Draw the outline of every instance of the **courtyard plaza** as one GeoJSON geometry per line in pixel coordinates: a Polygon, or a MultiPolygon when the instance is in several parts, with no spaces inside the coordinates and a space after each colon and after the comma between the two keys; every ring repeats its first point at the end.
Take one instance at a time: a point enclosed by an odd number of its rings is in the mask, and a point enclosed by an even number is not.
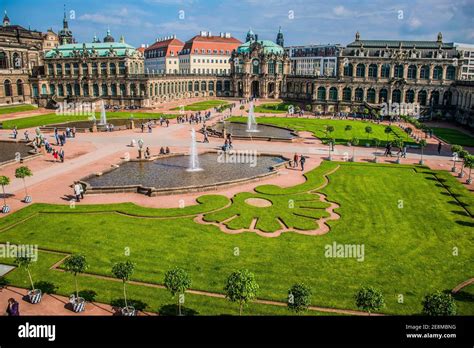
{"type": "MultiPolygon", "coordinates": [[[[28,191],[33,198],[33,203],[70,205],[74,198],[72,188],[73,182],[92,174],[106,171],[127,157],[137,158],[139,148],[130,146],[133,140],[143,139],[144,144],[143,148],[149,147],[152,156],[158,155],[161,147],[169,147],[172,153],[189,153],[191,128],[199,130],[202,124],[177,123],[176,119],[171,119],[169,127],[156,126],[151,133],[143,132],[138,128],[104,133],[77,133],[76,138],[69,138],[64,146],[66,157],[64,163],[55,163],[51,155],[47,154],[24,162],[35,174],[26,180],[28,191]]],[[[304,170],[286,165],[274,175],[255,181],[220,187],[210,192],[191,192],[150,197],[142,194],[128,192],[100,194],[86,194],[84,199],[75,205],[86,205],[130,203],[149,208],[177,208],[195,206],[199,197],[206,195],[221,195],[230,199],[247,192],[255,192],[255,187],[271,187],[278,186],[291,192],[292,188],[304,185],[308,179],[304,176],[322,165],[328,157],[328,146],[310,132],[301,130],[298,141],[284,142],[233,139],[233,150],[244,150],[277,155],[292,159],[294,154],[303,155],[307,158],[304,170]]],[[[424,165],[434,170],[450,171],[453,164],[450,145],[443,142],[441,154],[437,152],[439,138],[426,138],[428,144],[423,153],[424,165]]],[[[11,184],[6,187],[8,202],[11,208],[10,215],[25,207],[23,180],[13,178],[17,164],[0,167],[0,175],[6,175],[12,179],[11,184]]],[[[383,157],[384,148],[357,146],[355,150],[356,162],[370,163],[377,151],[379,165],[395,166],[397,148],[393,148],[394,157],[383,157]]],[[[204,135],[197,133],[197,148],[199,153],[220,150],[224,139],[210,136],[209,143],[203,143],[204,135]]],[[[235,226],[230,229],[223,217],[213,217],[206,220],[206,216],[200,215],[193,221],[217,226],[224,232],[237,234],[241,230],[235,226]]],[[[354,147],[342,144],[334,146],[331,156],[333,162],[346,162],[353,155],[354,147]]],[[[177,107],[202,100],[193,99],[189,101],[170,102],[152,112],[178,114],[177,107]]],[[[420,149],[409,149],[407,157],[399,159],[402,165],[417,165],[420,159],[420,149]]],[[[230,118],[229,109],[221,113],[211,110],[211,119],[206,122],[206,126],[210,126],[219,121],[230,118]]],[[[279,237],[279,232],[265,233],[256,228],[255,221],[248,227],[243,227],[242,231],[249,230],[260,232],[261,237],[279,237]]],[[[228,99],[228,103],[236,103],[232,116],[245,115],[250,105],[245,104],[245,113],[240,110],[239,100],[228,99]]],[[[7,117],[14,118],[40,114],[42,110],[17,113],[7,117]]],[[[465,184],[466,176],[461,179],[454,173],[449,173],[472,193],[474,186],[465,184]]],[[[11,130],[0,130],[0,139],[7,139],[11,137],[11,130]]],[[[112,313],[111,306],[105,305],[103,311],[99,311],[94,307],[93,311],[100,313],[112,313]]],[[[0,295],[1,305],[10,295],[6,289],[0,295]]],[[[54,143],[53,133],[45,133],[51,143],[54,143]]],[[[257,123],[260,117],[274,117],[274,115],[257,114],[257,123]]],[[[359,314],[341,309],[339,314],[359,314]]],[[[327,171],[325,176],[337,170],[338,164],[331,171],[327,171]]],[[[338,219],[338,214],[331,214],[329,218],[338,219]]],[[[256,106],[267,102],[258,100],[256,106]]],[[[22,138],[23,130],[20,130],[18,138],[22,138]]],[[[317,229],[321,233],[330,232],[326,230],[317,229]]],[[[263,204],[256,199],[254,205],[263,204]]],[[[29,134],[34,134],[35,129],[31,128],[29,134]]],[[[12,291],[21,291],[11,286],[12,291]]],[[[393,123],[392,127],[398,127],[398,123],[393,123]]],[[[457,163],[458,171],[462,164],[457,163]]],[[[319,187],[324,188],[328,182],[319,187]]],[[[59,309],[57,314],[63,314],[59,309]]]]}

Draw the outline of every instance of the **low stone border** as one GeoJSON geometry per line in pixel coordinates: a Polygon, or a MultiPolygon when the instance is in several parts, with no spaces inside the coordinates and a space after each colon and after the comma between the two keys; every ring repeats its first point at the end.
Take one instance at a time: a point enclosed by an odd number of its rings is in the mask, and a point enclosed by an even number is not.
{"type": "MultiPolygon", "coordinates": [[[[247,178],[239,179],[201,186],[186,186],[174,188],[162,188],[148,187],[141,185],[131,185],[103,187],[93,187],[86,181],[91,178],[99,175],[95,174],[92,174],[80,180],[79,182],[84,188],[84,194],[128,193],[139,193],[147,195],[151,197],[174,194],[178,194],[211,191],[216,191],[224,187],[230,187],[245,183],[259,181],[277,174],[280,167],[284,166],[288,163],[289,159],[285,157],[279,156],[284,159],[284,161],[272,167],[270,172],[247,178]]],[[[162,155],[150,157],[149,159],[131,159],[128,161],[122,161],[118,164],[108,169],[100,174],[100,176],[115,170],[123,164],[130,161],[135,162],[150,162],[162,158],[181,156],[186,156],[186,153],[175,153],[177,154],[162,155]]],[[[266,153],[262,153],[258,156],[277,156],[274,154],[266,153]]],[[[217,154],[217,151],[206,151],[201,154],[213,153],[217,154]]]]}
{"type": "Polygon", "coordinates": [[[31,160],[41,156],[41,152],[35,152],[34,147],[30,145],[28,145],[32,143],[25,140],[6,139],[2,139],[0,142],[9,143],[24,143],[31,147],[33,149],[28,151],[29,155],[25,157],[22,157],[20,161],[18,161],[15,159],[10,160],[2,162],[0,162],[0,168],[2,168],[15,163],[23,163],[31,160]]]}

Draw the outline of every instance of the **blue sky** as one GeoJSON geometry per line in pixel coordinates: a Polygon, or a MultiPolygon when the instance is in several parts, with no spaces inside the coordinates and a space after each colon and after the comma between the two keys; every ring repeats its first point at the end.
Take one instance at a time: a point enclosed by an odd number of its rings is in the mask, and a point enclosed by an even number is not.
{"type": "Polygon", "coordinates": [[[353,41],[355,32],[359,30],[362,39],[436,40],[437,33],[441,31],[445,41],[474,43],[474,0],[345,0],[338,1],[316,0],[100,0],[4,0],[0,3],[8,12],[11,22],[38,30],[44,31],[51,27],[57,32],[62,25],[63,11],[63,3],[66,7],[70,25],[78,42],[90,41],[95,34],[102,39],[108,27],[117,40],[123,34],[128,43],[137,46],[143,43],[152,43],[159,37],[176,34],[183,42],[205,29],[214,33],[228,32],[243,41],[249,26],[258,34],[260,38],[275,40],[278,27],[282,27],[287,45],[295,45],[325,43],[336,43],[347,44],[353,41]]]}

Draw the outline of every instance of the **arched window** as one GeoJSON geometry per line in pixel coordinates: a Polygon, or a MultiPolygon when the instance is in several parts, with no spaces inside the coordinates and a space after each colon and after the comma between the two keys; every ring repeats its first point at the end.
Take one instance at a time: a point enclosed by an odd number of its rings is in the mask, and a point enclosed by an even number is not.
{"type": "Polygon", "coordinates": [[[41,93],[42,95],[46,95],[48,94],[47,92],[47,88],[46,84],[42,84],[41,87],[41,93]]]}
{"type": "Polygon", "coordinates": [[[74,95],[76,96],[80,96],[80,85],[76,83],[75,85],[74,83],[74,95]]]}
{"type": "MultiPolygon", "coordinates": [[[[83,83],[83,95],[87,97],[88,95],[89,97],[89,86],[86,82],[84,85],[83,83]]],[[[75,91],[77,97],[78,95],[79,97],[80,89],[78,93],[78,91],[75,91]]]]}
{"type": "Polygon", "coordinates": [[[92,74],[93,76],[97,76],[98,74],[98,64],[96,63],[92,63],[92,74]]]}
{"type": "Polygon", "coordinates": [[[343,101],[351,101],[351,89],[348,87],[347,87],[343,89],[343,101]]]}
{"type": "Polygon", "coordinates": [[[222,81],[217,81],[217,91],[222,91],[222,81]]]}
{"type": "Polygon", "coordinates": [[[369,78],[376,78],[377,76],[377,65],[375,64],[371,64],[370,66],[369,64],[368,74],[369,78]]]}
{"type": "Polygon", "coordinates": [[[423,105],[421,106],[426,106],[427,98],[428,100],[428,95],[425,90],[418,92],[418,104],[423,105]]]}
{"type": "Polygon", "coordinates": [[[405,101],[408,103],[414,103],[415,96],[415,92],[414,91],[410,89],[411,90],[406,91],[405,97],[405,101]]]}
{"type": "Polygon", "coordinates": [[[229,90],[230,92],[230,87],[231,85],[229,80],[225,80],[227,81],[224,81],[224,90],[228,92],[229,90]]]}
{"type": "Polygon", "coordinates": [[[101,86],[101,92],[102,96],[107,96],[108,94],[107,88],[107,84],[103,83],[101,86]]]}
{"type": "Polygon", "coordinates": [[[57,65],[56,63],[56,75],[61,76],[62,74],[62,65],[58,63],[57,65]]]}
{"type": "Polygon", "coordinates": [[[434,91],[431,93],[430,104],[434,106],[439,105],[439,93],[438,91],[434,91]]]}
{"type": "Polygon", "coordinates": [[[326,88],[324,87],[319,87],[317,91],[317,99],[321,101],[324,101],[326,98],[326,88]]]}
{"type": "Polygon", "coordinates": [[[214,81],[210,81],[209,84],[209,91],[214,91],[214,81]]]}
{"type": "Polygon", "coordinates": [[[404,73],[404,69],[403,65],[399,64],[396,64],[394,68],[394,77],[397,78],[403,78],[404,73]]]}
{"type": "Polygon", "coordinates": [[[19,79],[16,84],[17,84],[17,92],[18,96],[22,96],[24,94],[23,85],[23,81],[19,79]]]}
{"type": "Polygon", "coordinates": [[[88,75],[88,65],[85,63],[83,63],[82,66],[82,75],[88,75]]]}
{"type": "Polygon", "coordinates": [[[333,87],[331,87],[329,91],[329,99],[332,101],[337,101],[338,95],[338,93],[337,88],[333,87]]]}
{"type": "Polygon", "coordinates": [[[442,67],[438,66],[436,66],[433,71],[433,79],[436,80],[441,80],[442,78],[443,71],[442,73],[442,67]]]}
{"type": "Polygon", "coordinates": [[[93,96],[98,97],[99,95],[99,85],[97,84],[93,84],[93,96]]]}
{"type": "Polygon", "coordinates": [[[117,96],[117,86],[116,84],[112,84],[111,87],[111,92],[112,96],[117,96]]]}
{"type": "Polygon", "coordinates": [[[78,63],[74,63],[73,66],[73,75],[77,76],[79,73],[79,65],[78,63]]]}
{"type": "Polygon", "coordinates": [[[416,79],[417,71],[417,67],[414,65],[410,65],[408,68],[407,74],[407,78],[410,79],[416,79]]]}
{"type": "Polygon", "coordinates": [[[207,89],[207,85],[205,81],[202,81],[201,84],[201,91],[206,91],[207,89]]]}
{"type": "Polygon", "coordinates": [[[110,63],[109,67],[110,73],[111,76],[116,75],[116,64],[114,63],[110,63]]]}
{"type": "Polygon", "coordinates": [[[356,68],[356,76],[359,77],[364,77],[365,75],[365,65],[363,64],[358,64],[356,68]]]}
{"type": "Polygon", "coordinates": [[[7,60],[8,62],[5,52],[0,52],[0,69],[7,69],[8,67],[7,60]]]}
{"type": "Polygon", "coordinates": [[[363,101],[364,93],[363,89],[361,88],[357,88],[355,91],[355,101],[360,102],[362,102],[363,101]]]}
{"type": "Polygon", "coordinates": [[[125,84],[120,84],[120,95],[122,96],[126,96],[126,88],[125,84]]]}
{"type": "Polygon", "coordinates": [[[72,88],[71,84],[67,84],[66,87],[66,92],[67,96],[72,96],[72,88]]]}
{"type": "Polygon", "coordinates": [[[56,89],[54,84],[50,84],[49,88],[50,90],[50,95],[55,95],[56,93],[56,89]]]}
{"type": "Polygon", "coordinates": [[[12,96],[12,92],[11,83],[9,80],[5,80],[4,83],[5,96],[8,97],[12,96]]]}
{"type": "Polygon", "coordinates": [[[344,66],[344,76],[352,76],[353,74],[353,66],[352,64],[348,64],[344,66]]]}
{"type": "Polygon", "coordinates": [[[370,103],[375,103],[376,101],[376,94],[375,89],[371,88],[367,91],[367,102],[370,103]]]}
{"type": "Polygon", "coordinates": [[[194,91],[199,91],[199,82],[196,81],[194,84],[194,91]]]}
{"type": "Polygon", "coordinates": [[[430,66],[425,65],[421,67],[420,72],[420,79],[429,79],[430,66]]]}
{"type": "Polygon", "coordinates": [[[454,80],[455,78],[455,74],[456,70],[454,66],[448,66],[446,72],[446,79],[449,80],[454,80]]]}
{"type": "Polygon", "coordinates": [[[382,89],[381,91],[380,89],[379,96],[379,103],[386,103],[388,100],[388,93],[387,89],[382,89]]]}
{"type": "Polygon", "coordinates": [[[388,64],[383,64],[381,68],[381,77],[384,78],[389,78],[390,76],[390,65],[388,64]]]}
{"type": "Polygon", "coordinates": [[[392,93],[392,102],[395,103],[400,103],[401,101],[401,91],[399,89],[395,89],[392,93]]]}
{"type": "Polygon", "coordinates": [[[125,62],[119,62],[119,74],[121,75],[125,75],[126,71],[126,69],[125,62]]]}
{"type": "Polygon", "coordinates": [[[32,89],[33,87],[33,95],[34,97],[38,97],[39,95],[39,91],[38,86],[37,84],[33,84],[32,89]]]}
{"type": "Polygon", "coordinates": [[[107,73],[107,63],[103,62],[100,65],[101,69],[101,73],[102,75],[106,75],[107,73]]]}
{"type": "Polygon", "coordinates": [[[252,73],[254,74],[258,74],[256,75],[260,74],[260,64],[259,60],[255,59],[253,60],[252,61],[252,73]]]}
{"type": "Polygon", "coordinates": [[[64,95],[64,88],[62,84],[59,84],[58,87],[58,95],[61,97],[65,96],[64,95]]]}
{"type": "Polygon", "coordinates": [[[276,73],[275,68],[275,62],[274,60],[270,60],[268,63],[268,74],[272,74],[272,75],[276,73]]]}
{"type": "Polygon", "coordinates": [[[70,63],[66,63],[65,66],[65,73],[66,75],[70,75],[71,73],[71,67],[70,63]]]}

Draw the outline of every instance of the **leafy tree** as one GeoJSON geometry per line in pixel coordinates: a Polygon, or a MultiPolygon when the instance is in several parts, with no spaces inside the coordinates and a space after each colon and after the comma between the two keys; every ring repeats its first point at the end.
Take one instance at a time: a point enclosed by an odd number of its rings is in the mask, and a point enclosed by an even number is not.
{"type": "Polygon", "coordinates": [[[5,176],[0,176],[0,185],[2,186],[3,194],[4,206],[6,206],[7,205],[6,200],[5,186],[8,186],[10,184],[10,180],[9,177],[5,176]]]}
{"type": "Polygon", "coordinates": [[[326,128],[326,136],[330,135],[331,133],[335,131],[335,127],[331,125],[328,125],[326,128]]]}
{"type": "Polygon", "coordinates": [[[297,283],[291,287],[288,291],[288,308],[293,311],[297,313],[301,312],[306,311],[311,303],[311,299],[312,293],[311,288],[302,283],[297,283]]]}
{"type": "Polygon", "coordinates": [[[232,302],[239,302],[239,315],[242,315],[243,306],[247,303],[251,301],[256,297],[259,287],[255,279],[254,274],[247,270],[243,269],[232,273],[228,278],[225,285],[224,290],[227,298],[232,302]]]}
{"type": "Polygon", "coordinates": [[[129,280],[134,271],[134,269],[135,265],[130,261],[128,260],[124,262],[118,262],[113,266],[112,270],[112,274],[117,278],[122,280],[123,284],[124,299],[125,303],[125,307],[128,307],[127,299],[126,294],[126,284],[129,280]]]}
{"type": "Polygon", "coordinates": [[[421,157],[420,164],[423,164],[423,159],[424,147],[426,147],[427,143],[425,139],[421,139],[419,142],[419,143],[421,150],[421,157]]]}
{"type": "Polygon", "coordinates": [[[63,265],[66,271],[73,274],[75,282],[76,296],[78,299],[79,297],[78,284],[77,279],[77,275],[83,273],[87,270],[88,266],[85,256],[78,254],[77,254],[69,256],[64,262],[63,265]]]}
{"type": "Polygon", "coordinates": [[[453,154],[453,167],[452,171],[454,172],[456,168],[456,163],[458,156],[459,158],[459,153],[463,150],[462,146],[458,145],[452,145],[451,148],[451,150],[453,154]]]}
{"type": "Polygon", "coordinates": [[[15,172],[15,177],[23,180],[26,197],[28,195],[25,178],[27,177],[31,177],[33,174],[31,170],[26,166],[22,166],[18,168],[17,168],[15,172]]]}
{"type": "Polygon", "coordinates": [[[366,132],[368,136],[368,140],[370,140],[370,134],[374,133],[373,132],[372,127],[370,126],[366,126],[365,128],[365,132],[366,132]]]}
{"type": "Polygon", "coordinates": [[[345,127],[345,131],[348,132],[352,130],[352,126],[350,125],[346,125],[345,127]]]}
{"type": "Polygon", "coordinates": [[[464,167],[469,168],[469,173],[467,182],[468,184],[472,183],[471,173],[474,166],[474,155],[469,155],[464,158],[464,167]]]}
{"type": "Polygon", "coordinates": [[[184,294],[187,289],[191,287],[191,280],[189,276],[186,271],[180,268],[176,267],[176,268],[170,270],[165,273],[164,284],[166,288],[170,291],[174,298],[178,293],[178,313],[181,317],[181,305],[180,296],[184,294]]]}
{"type": "Polygon", "coordinates": [[[307,104],[309,105],[306,105],[305,109],[306,107],[306,111],[310,112],[312,108],[311,105],[307,104]]]}
{"type": "Polygon", "coordinates": [[[27,272],[30,282],[32,291],[36,289],[35,288],[32,278],[31,274],[30,267],[33,261],[32,256],[33,255],[24,255],[26,256],[21,256],[16,258],[14,262],[19,268],[23,268],[27,272]]]}
{"type": "Polygon", "coordinates": [[[369,316],[371,312],[377,311],[384,307],[385,305],[384,299],[383,295],[381,291],[372,287],[362,287],[355,295],[356,306],[360,309],[364,310],[369,312],[369,316]]]}
{"type": "Polygon", "coordinates": [[[450,294],[442,293],[438,291],[432,294],[426,295],[422,303],[423,305],[423,314],[430,316],[452,316],[456,315],[456,306],[455,301],[450,294]]]}
{"type": "Polygon", "coordinates": [[[470,155],[469,152],[463,149],[460,149],[462,150],[458,152],[458,158],[462,159],[462,165],[460,173],[460,177],[463,177],[463,173],[465,165],[464,159],[470,155]]]}
{"type": "Polygon", "coordinates": [[[387,134],[387,141],[388,141],[390,133],[392,133],[392,129],[391,126],[387,126],[384,130],[385,134],[387,134]]]}

